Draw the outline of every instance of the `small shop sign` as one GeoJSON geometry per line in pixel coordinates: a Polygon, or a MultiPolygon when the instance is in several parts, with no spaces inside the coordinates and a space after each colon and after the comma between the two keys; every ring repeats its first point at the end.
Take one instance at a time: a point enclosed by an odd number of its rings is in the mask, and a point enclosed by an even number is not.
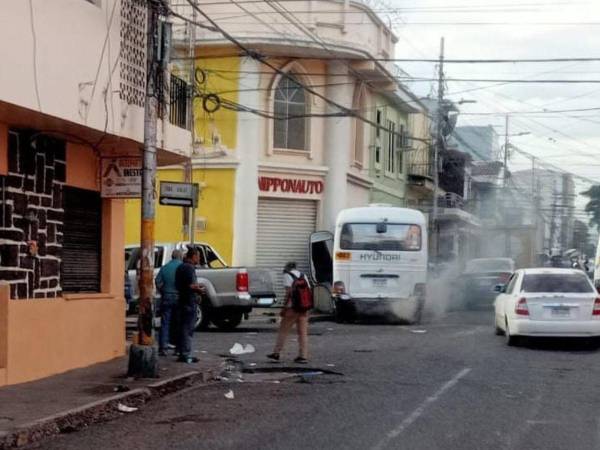
{"type": "Polygon", "coordinates": [[[142,165],[141,158],[135,157],[111,157],[111,158],[101,158],[101,196],[105,198],[141,198],[142,165]]]}

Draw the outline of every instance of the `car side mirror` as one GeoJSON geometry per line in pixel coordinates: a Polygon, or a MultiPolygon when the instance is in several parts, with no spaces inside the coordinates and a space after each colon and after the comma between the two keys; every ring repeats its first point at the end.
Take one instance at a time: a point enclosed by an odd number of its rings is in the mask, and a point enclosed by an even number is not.
{"type": "Polygon", "coordinates": [[[505,293],[506,291],[506,285],[500,284],[494,286],[494,292],[499,293],[505,293]]]}

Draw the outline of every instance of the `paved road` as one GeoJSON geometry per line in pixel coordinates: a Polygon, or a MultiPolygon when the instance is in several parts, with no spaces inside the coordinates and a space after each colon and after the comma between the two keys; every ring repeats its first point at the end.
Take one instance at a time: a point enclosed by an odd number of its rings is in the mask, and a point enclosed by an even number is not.
{"type": "MultiPolygon", "coordinates": [[[[340,372],[344,375],[320,375],[303,382],[298,377],[273,383],[268,374],[246,375],[245,382],[225,383],[219,382],[178,393],[114,422],[96,426],[81,432],[61,436],[37,447],[47,449],[306,449],[524,449],[600,449],[600,353],[593,345],[578,341],[538,341],[522,348],[509,348],[493,332],[490,312],[454,312],[436,321],[419,326],[312,324],[311,329],[312,367],[340,372]],[[231,388],[235,399],[224,398],[231,388]]],[[[199,334],[199,349],[222,354],[235,342],[253,343],[257,353],[242,357],[246,368],[285,369],[291,363],[269,364],[262,357],[272,348],[275,326],[261,322],[231,333],[212,332],[199,334]]],[[[286,356],[289,362],[295,355],[291,347],[286,356]]]]}

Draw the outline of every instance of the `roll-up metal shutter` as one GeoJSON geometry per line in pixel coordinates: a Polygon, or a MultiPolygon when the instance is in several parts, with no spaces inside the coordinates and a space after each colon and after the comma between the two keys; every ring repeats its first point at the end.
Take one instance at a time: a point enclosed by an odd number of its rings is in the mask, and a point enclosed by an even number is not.
{"type": "Polygon", "coordinates": [[[64,229],[61,279],[62,291],[67,292],[100,292],[101,274],[101,198],[98,192],[64,186],[64,229]]]}
{"type": "Polygon", "coordinates": [[[285,264],[290,261],[295,261],[300,271],[308,274],[309,266],[309,258],[308,251],[310,234],[316,230],[317,210],[317,201],[308,200],[271,199],[261,198],[258,202],[258,212],[256,250],[256,266],[267,269],[272,272],[275,283],[275,290],[279,301],[283,301],[284,295],[282,270],[285,264]]]}

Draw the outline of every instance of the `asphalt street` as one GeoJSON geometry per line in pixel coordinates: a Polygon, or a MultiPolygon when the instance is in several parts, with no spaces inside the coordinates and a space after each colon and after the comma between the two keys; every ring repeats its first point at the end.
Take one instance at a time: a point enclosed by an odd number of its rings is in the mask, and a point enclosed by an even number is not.
{"type": "Polygon", "coordinates": [[[578,340],[554,340],[532,341],[519,348],[507,347],[502,337],[495,336],[491,311],[451,312],[419,326],[368,324],[339,325],[329,322],[311,324],[311,362],[307,368],[330,373],[293,376],[296,342],[290,342],[283,363],[268,363],[264,357],[272,348],[277,326],[264,322],[246,322],[235,333],[212,331],[196,334],[196,348],[200,359],[205,352],[225,355],[235,342],[254,345],[256,352],[238,357],[248,373],[242,373],[243,381],[219,381],[180,392],[114,421],[71,434],[66,434],[33,447],[48,449],[340,449],[524,449],[600,449],[600,353],[595,344],[578,340]],[[224,395],[233,392],[232,400],[224,395]]]}

